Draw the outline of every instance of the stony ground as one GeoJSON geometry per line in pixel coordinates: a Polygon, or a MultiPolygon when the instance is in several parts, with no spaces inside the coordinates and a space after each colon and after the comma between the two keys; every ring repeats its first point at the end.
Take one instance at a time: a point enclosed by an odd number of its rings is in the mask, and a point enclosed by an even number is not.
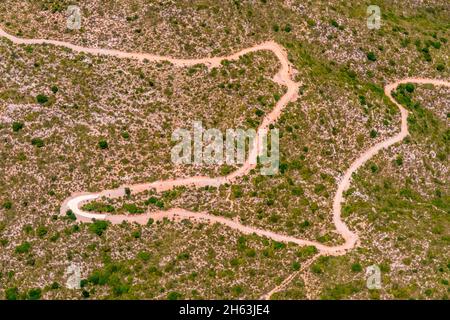
{"type": "MultiPolygon", "coordinates": [[[[170,162],[171,134],[175,128],[190,128],[193,120],[202,120],[205,128],[257,127],[262,113],[271,110],[284,89],[271,80],[279,64],[269,52],[259,52],[210,70],[201,65],[191,68],[176,68],[167,63],[155,64],[78,54],[51,46],[16,46],[0,38],[0,246],[0,297],[5,298],[256,298],[271,290],[315,253],[313,249],[275,243],[256,236],[243,236],[224,227],[168,222],[148,226],[84,224],[57,215],[62,200],[75,191],[96,191],[126,184],[197,174],[221,175],[231,168],[175,166],[170,162]],[[71,262],[82,265],[83,289],[65,289],[66,271],[71,262]]],[[[286,47],[301,83],[300,98],[287,107],[276,127],[280,128],[281,173],[271,178],[253,174],[230,186],[206,190],[185,189],[157,196],[165,208],[176,206],[237,218],[244,223],[329,244],[340,243],[331,220],[331,203],[337,180],[361,151],[399,131],[399,112],[383,94],[383,85],[395,79],[410,76],[449,79],[448,8],[445,1],[411,1],[401,7],[389,2],[379,4],[383,13],[381,30],[369,30],[366,25],[366,3],[283,1],[195,1],[188,3],[181,1],[82,1],[82,30],[66,30],[66,1],[5,1],[0,2],[0,24],[10,33],[21,37],[58,39],[84,45],[183,57],[198,57],[224,55],[266,40],[274,40],[286,47]]],[[[410,106],[410,138],[372,159],[355,177],[345,205],[345,221],[360,234],[361,247],[343,257],[316,259],[305,273],[306,282],[299,277],[273,298],[448,298],[449,264],[448,245],[449,235],[448,126],[450,98],[448,89],[417,86],[410,98],[421,106],[410,106]],[[383,289],[371,291],[365,287],[365,268],[373,263],[382,266],[383,289]]],[[[111,203],[118,211],[137,207],[152,210],[156,206],[145,202],[151,195],[145,194],[111,203]]]]}

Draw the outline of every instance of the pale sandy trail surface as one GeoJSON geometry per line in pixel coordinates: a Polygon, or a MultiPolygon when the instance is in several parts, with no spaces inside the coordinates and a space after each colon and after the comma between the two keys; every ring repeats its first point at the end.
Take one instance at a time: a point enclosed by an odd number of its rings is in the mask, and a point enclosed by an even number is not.
{"type": "MultiPolygon", "coordinates": [[[[405,78],[392,83],[385,86],[385,93],[394,104],[401,110],[401,129],[398,134],[369,148],[352,163],[338,183],[333,202],[333,220],[337,231],[343,238],[345,242],[337,246],[327,246],[315,241],[306,240],[244,225],[234,220],[212,215],[205,212],[193,212],[180,208],[175,208],[165,211],[161,211],[139,215],[111,215],[86,212],[80,209],[82,204],[104,196],[112,198],[125,196],[125,187],[129,187],[132,193],[137,193],[152,189],[161,192],[179,186],[191,186],[195,187],[216,186],[232,182],[237,178],[248,174],[251,169],[255,168],[255,160],[260,148],[259,139],[255,139],[255,143],[251,146],[249,156],[245,163],[240,168],[226,176],[220,177],[209,177],[199,176],[125,186],[111,190],[107,190],[97,193],[76,193],[64,201],[61,207],[61,214],[65,214],[67,210],[71,209],[80,221],[90,222],[94,219],[111,221],[113,223],[120,223],[126,221],[144,224],[151,218],[157,220],[165,218],[188,219],[210,223],[219,223],[247,234],[254,233],[280,242],[291,242],[301,245],[314,245],[318,250],[320,255],[340,255],[353,248],[357,245],[358,237],[356,233],[350,230],[341,219],[341,212],[344,193],[349,187],[353,173],[381,150],[401,141],[408,135],[407,119],[408,111],[395,101],[391,93],[399,84],[406,83],[429,84],[441,86],[450,86],[450,82],[442,80],[419,78],[405,78]]],[[[263,50],[270,51],[275,54],[282,66],[272,80],[287,87],[287,91],[280,99],[273,110],[265,116],[257,132],[258,137],[262,131],[267,130],[270,124],[274,123],[288,103],[297,99],[298,95],[299,83],[294,81],[295,71],[288,59],[285,49],[273,41],[269,41],[240,51],[229,56],[195,59],[183,59],[140,53],[126,52],[115,50],[96,48],[88,48],[61,41],[42,39],[26,39],[18,38],[7,33],[0,27],[0,36],[6,37],[15,44],[49,44],[68,48],[74,51],[98,55],[105,55],[120,58],[136,59],[140,61],[148,60],[152,62],[167,61],[178,67],[184,67],[202,63],[210,67],[219,67],[222,60],[235,60],[248,53],[263,50]]],[[[296,272],[265,296],[266,298],[283,288],[296,276],[296,272]]]]}

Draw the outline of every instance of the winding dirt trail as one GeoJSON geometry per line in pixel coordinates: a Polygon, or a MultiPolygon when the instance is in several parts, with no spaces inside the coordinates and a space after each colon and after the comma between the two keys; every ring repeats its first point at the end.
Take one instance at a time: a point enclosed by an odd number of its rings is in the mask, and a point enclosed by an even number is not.
{"type": "MultiPolygon", "coordinates": [[[[351,164],[338,184],[338,188],[333,201],[333,221],[339,233],[346,239],[354,239],[352,248],[355,246],[358,239],[356,234],[349,230],[341,219],[341,211],[343,199],[343,193],[349,188],[352,174],[358,170],[364,163],[377,154],[381,150],[401,141],[409,134],[407,122],[408,111],[393,98],[392,93],[400,84],[412,83],[419,84],[431,84],[437,86],[445,86],[450,87],[450,82],[442,80],[426,78],[405,78],[386,85],[384,89],[385,95],[399,108],[401,115],[401,131],[396,135],[373,146],[366,151],[351,164]]],[[[261,299],[269,299],[275,293],[285,289],[288,285],[296,276],[301,275],[304,270],[311,265],[313,261],[321,255],[328,254],[331,252],[323,251],[318,246],[319,253],[308,260],[302,268],[289,276],[279,285],[266,294],[261,297],[261,299]]],[[[339,250],[331,254],[336,255],[343,252],[339,250]]],[[[330,248],[337,248],[335,247],[327,247],[330,248]]]]}
{"type": "MultiPolygon", "coordinates": [[[[94,219],[107,220],[113,223],[120,223],[124,221],[146,224],[149,218],[156,220],[165,218],[182,219],[189,219],[201,222],[214,223],[219,223],[246,234],[255,234],[282,242],[291,242],[301,245],[312,245],[318,249],[318,253],[315,257],[322,255],[340,255],[355,247],[358,242],[358,235],[349,229],[341,219],[341,212],[344,192],[349,188],[352,176],[362,165],[381,150],[401,141],[409,134],[407,123],[408,111],[395,101],[391,93],[400,84],[406,83],[427,84],[450,87],[450,82],[441,80],[422,78],[406,78],[392,83],[385,86],[385,93],[394,104],[400,109],[401,117],[401,129],[398,134],[373,146],[367,150],[352,163],[338,183],[333,202],[333,220],[337,231],[345,241],[342,245],[334,246],[327,246],[315,241],[311,241],[281,234],[266,230],[244,225],[236,221],[204,212],[194,212],[178,208],[132,216],[128,215],[111,215],[85,212],[79,208],[84,203],[105,196],[111,198],[123,197],[127,186],[133,194],[146,191],[153,188],[160,192],[179,186],[190,186],[194,187],[215,186],[233,182],[237,178],[248,174],[251,169],[255,168],[256,156],[260,150],[260,138],[262,133],[269,128],[270,124],[276,122],[282,111],[290,101],[295,101],[298,97],[299,83],[294,81],[295,71],[288,59],[285,49],[273,41],[266,42],[240,51],[229,56],[194,59],[183,59],[140,53],[126,52],[108,49],[80,47],[67,42],[43,39],[22,39],[9,34],[0,27],[0,36],[7,38],[15,44],[35,45],[42,44],[48,44],[68,48],[74,51],[98,55],[102,55],[133,59],[141,61],[147,60],[152,62],[167,61],[178,67],[184,67],[199,64],[204,64],[209,67],[219,67],[222,60],[235,60],[248,53],[264,50],[273,52],[282,66],[272,80],[286,87],[287,91],[280,99],[272,111],[266,115],[257,131],[257,138],[250,148],[249,157],[240,168],[226,176],[216,177],[197,176],[170,180],[164,180],[148,183],[131,185],[95,193],[77,193],[65,200],[61,206],[61,214],[65,214],[68,209],[72,210],[78,219],[85,222],[90,222],[94,219]]],[[[271,294],[284,288],[300,272],[296,272],[290,276],[279,286],[262,297],[270,298],[271,294]]]]}

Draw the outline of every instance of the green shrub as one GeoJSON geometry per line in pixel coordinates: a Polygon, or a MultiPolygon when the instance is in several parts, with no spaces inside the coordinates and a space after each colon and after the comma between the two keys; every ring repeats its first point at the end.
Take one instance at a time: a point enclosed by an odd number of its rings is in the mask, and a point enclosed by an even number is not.
{"type": "Polygon", "coordinates": [[[104,213],[103,212],[111,213],[115,211],[115,209],[112,205],[106,204],[101,202],[93,201],[82,206],[82,210],[92,212],[104,213]]]}
{"type": "Polygon", "coordinates": [[[107,228],[109,224],[107,221],[101,220],[94,220],[94,222],[93,223],[89,225],[89,230],[95,234],[99,236],[101,236],[107,228]]]}
{"type": "Polygon", "coordinates": [[[158,207],[158,208],[163,209],[164,207],[164,203],[160,200],[154,197],[150,197],[149,199],[145,201],[145,205],[149,205],[152,204],[158,207]]]}
{"type": "Polygon", "coordinates": [[[132,232],[132,237],[136,239],[139,239],[141,236],[141,232],[137,230],[132,232]]]}
{"type": "Polygon", "coordinates": [[[362,266],[358,263],[354,263],[353,265],[352,263],[351,270],[354,272],[361,272],[362,270],[362,266]]]}
{"type": "Polygon", "coordinates": [[[105,140],[100,140],[98,144],[98,146],[102,149],[108,149],[108,142],[105,140]]]}
{"type": "Polygon", "coordinates": [[[73,211],[69,209],[69,210],[66,211],[66,215],[69,219],[74,221],[75,220],[77,219],[76,216],[73,211]]]}
{"type": "Polygon", "coordinates": [[[30,289],[27,294],[27,299],[30,300],[39,300],[41,298],[42,292],[40,288],[33,288],[35,289],[30,289]]]}
{"type": "Polygon", "coordinates": [[[276,250],[284,249],[287,246],[284,243],[276,241],[273,241],[273,248],[276,250]]]}
{"type": "Polygon", "coordinates": [[[432,41],[430,44],[436,49],[440,49],[441,47],[441,43],[438,41],[432,41]]]}
{"type": "Polygon", "coordinates": [[[444,64],[437,64],[436,69],[437,70],[441,72],[445,70],[445,68],[444,64]]]}
{"type": "Polygon", "coordinates": [[[40,138],[34,138],[31,140],[31,144],[39,148],[43,147],[44,145],[44,141],[40,138]]]}
{"type": "Polygon", "coordinates": [[[227,165],[222,165],[220,168],[220,174],[223,175],[227,175],[231,172],[233,168],[231,166],[227,165]]]}
{"type": "Polygon", "coordinates": [[[183,253],[178,254],[177,259],[180,260],[188,260],[190,257],[189,253],[185,252],[181,252],[183,253]]]}
{"type": "Polygon", "coordinates": [[[57,232],[48,239],[52,242],[56,242],[60,237],[60,236],[59,232],[57,232]]]}
{"type": "Polygon", "coordinates": [[[320,274],[323,272],[323,271],[320,265],[318,264],[314,264],[311,266],[311,270],[313,273],[320,274]]]}
{"type": "Polygon", "coordinates": [[[149,199],[145,201],[146,206],[147,205],[152,204],[156,204],[158,200],[156,197],[150,197],[149,199]]]}
{"type": "Polygon", "coordinates": [[[36,100],[39,104],[43,104],[47,103],[49,99],[46,95],[40,94],[36,96],[36,100]]]}
{"type": "Polygon", "coordinates": [[[231,290],[233,294],[233,295],[237,296],[242,294],[243,290],[243,289],[240,285],[236,285],[232,287],[231,290]]]}
{"type": "Polygon", "coordinates": [[[424,60],[428,62],[431,62],[432,60],[431,54],[429,52],[428,48],[423,48],[422,51],[424,60]]]}
{"type": "Polygon", "coordinates": [[[19,292],[17,287],[13,287],[5,290],[5,296],[7,300],[17,300],[19,295],[19,292]]]}
{"type": "Polygon", "coordinates": [[[251,258],[256,256],[256,251],[254,249],[250,248],[249,248],[245,250],[245,254],[247,257],[251,257],[251,258]]]}
{"type": "Polygon", "coordinates": [[[354,282],[352,283],[338,284],[333,287],[329,287],[324,289],[324,294],[321,295],[321,299],[331,300],[335,300],[344,299],[349,296],[358,292],[361,290],[361,284],[358,282],[354,282]]]}
{"type": "Polygon", "coordinates": [[[276,224],[279,220],[280,216],[275,214],[272,214],[269,219],[270,222],[274,224],[276,224]]]}
{"type": "Polygon", "coordinates": [[[259,117],[263,116],[265,114],[264,111],[263,111],[260,109],[256,109],[255,114],[259,117]]]}
{"type": "Polygon", "coordinates": [[[243,192],[240,186],[236,185],[233,185],[231,188],[232,194],[234,198],[238,198],[242,197],[243,193],[243,192]]]}
{"type": "Polygon", "coordinates": [[[57,282],[53,282],[50,287],[52,290],[55,290],[60,288],[62,286],[57,282]]]}
{"type": "Polygon", "coordinates": [[[44,226],[39,226],[36,230],[36,235],[37,233],[38,237],[42,238],[43,237],[48,233],[48,229],[44,226]]]}
{"type": "Polygon", "coordinates": [[[149,260],[151,256],[149,252],[145,251],[140,251],[137,255],[138,258],[143,261],[147,261],[149,260]]]}
{"type": "Polygon", "coordinates": [[[20,254],[27,253],[31,250],[31,244],[28,242],[26,241],[19,245],[15,248],[15,252],[20,254]]]}
{"type": "Polygon", "coordinates": [[[136,21],[139,17],[138,15],[135,15],[131,16],[127,16],[126,18],[127,22],[129,22],[136,21]]]}
{"type": "Polygon", "coordinates": [[[412,93],[414,90],[415,89],[414,84],[410,83],[407,83],[405,86],[405,88],[407,92],[412,93]]]}
{"type": "Polygon", "coordinates": [[[122,208],[126,211],[131,214],[139,214],[144,212],[144,209],[141,208],[136,206],[136,204],[124,204],[122,208]]]}
{"type": "Polygon", "coordinates": [[[125,264],[119,263],[107,263],[102,270],[96,270],[89,276],[87,280],[94,285],[106,285],[110,286],[112,293],[116,296],[120,296],[125,293],[129,292],[131,286],[123,278],[130,274],[130,270],[125,264]]]}
{"type": "Polygon", "coordinates": [[[309,18],[308,17],[307,22],[308,26],[312,27],[316,26],[316,22],[313,20],[309,18]]]}
{"type": "Polygon", "coordinates": [[[25,226],[24,224],[23,231],[27,234],[31,234],[33,230],[32,226],[30,224],[26,224],[25,226]]]}
{"type": "Polygon", "coordinates": [[[17,132],[21,130],[22,128],[23,130],[24,124],[21,122],[13,122],[12,126],[12,130],[15,132],[17,132]]]}
{"type": "Polygon", "coordinates": [[[370,61],[376,61],[377,59],[375,53],[371,51],[372,52],[368,52],[367,55],[367,59],[370,61]]]}
{"type": "Polygon", "coordinates": [[[370,167],[371,170],[373,174],[374,173],[378,172],[379,169],[377,165],[375,164],[371,164],[370,167]]]}
{"type": "Polygon", "coordinates": [[[300,223],[300,227],[303,228],[309,227],[311,224],[308,220],[304,220],[304,221],[300,223]]]}
{"type": "Polygon", "coordinates": [[[303,195],[304,193],[304,191],[302,187],[298,186],[294,186],[291,191],[292,195],[299,196],[303,195]]]}
{"type": "Polygon", "coordinates": [[[13,205],[11,201],[5,201],[2,205],[3,208],[7,210],[11,209],[13,205]]]}
{"type": "Polygon", "coordinates": [[[316,194],[320,194],[326,189],[325,185],[321,184],[317,184],[316,186],[315,184],[314,191],[316,194]]]}
{"type": "Polygon", "coordinates": [[[296,252],[296,256],[302,258],[306,258],[315,254],[318,252],[317,248],[314,246],[307,246],[302,248],[296,252]]]}
{"type": "Polygon", "coordinates": [[[170,292],[169,292],[167,296],[167,300],[178,300],[182,298],[182,294],[174,291],[170,292]]]}

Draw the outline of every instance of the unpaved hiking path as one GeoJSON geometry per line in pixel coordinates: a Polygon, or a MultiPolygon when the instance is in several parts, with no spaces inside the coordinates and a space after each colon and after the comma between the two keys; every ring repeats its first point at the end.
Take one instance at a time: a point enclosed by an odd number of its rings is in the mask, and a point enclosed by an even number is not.
{"type": "MultiPolygon", "coordinates": [[[[124,221],[146,224],[149,218],[156,220],[165,218],[186,219],[210,223],[219,223],[246,234],[255,234],[282,242],[291,242],[301,245],[312,245],[318,249],[318,255],[340,255],[353,248],[357,245],[358,237],[341,219],[341,211],[344,193],[349,187],[352,175],[367,161],[381,150],[401,141],[409,134],[407,123],[408,111],[392,98],[392,92],[400,84],[406,83],[427,84],[450,87],[450,82],[441,80],[422,78],[405,78],[392,83],[385,86],[385,95],[400,109],[401,117],[401,129],[398,134],[371,147],[358,157],[346,171],[338,183],[336,192],[334,197],[332,213],[337,232],[342,236],[345,242],[336,246],[327,246],[315,241],[311,241],[281,234],[266,230],[244,225],[234,220],[219,216],[212,215],[205,212],[194,212],[179,208],[137,215],[110,215],[86,212],[80,209],[83,203],[102,197],[117,198],[125,195],[125,188],[129,188],[133,194],[153,189],[160,192],[179,186],[189,186],[194,187],[217,186],[232,182],[237,178],[248,174],[251,169],[255,168],[254,160],[259,152],[260,146],[258,137],[276,121],[288,103],[298,98],[299,83],[294,81],[295,71],[288,59],[286,50],[276,42],[270,41],[242,50],[229,56],[194,59],[183,59],[140,53],[126,52],[117,50],[96,48],[88,48],[61,41],[42,39],[22,39],[6,33],[0,26],[0,36],[5,37],[15,44],[35,45],[40,44],[48,44],[68,48],[74,51],[98,55],[102,55],[133,59],[141,61],[147,60],[152,62],[167,61],[178,67],[184,67],[199,64],[204,64],[209,67],[219,67],[223,60],[236,60],[248,53],[264,50],[273,52],[282,66],[272,80],[286,87],[287,91],[280,99],[272,111],[265,116],[257,131],[257,138],[250,148],[249,157],[240,168],[226,176],[216,177],[197,176],[170,180],[164,180],[148,183],[131,185],[95,193],[78,193],[65,200],[61,207],[61,214],[65,214],[67,210],[71,209],[78,219],[85,222],[90,222],[94,219],[107,220],[113,223],[120,223],[124,221]]],[[[285,287],[298,273],[298,271],[285,279],[282,284],[271,291],[263,297],[269,299],[271,294],[285,287]]]]}

